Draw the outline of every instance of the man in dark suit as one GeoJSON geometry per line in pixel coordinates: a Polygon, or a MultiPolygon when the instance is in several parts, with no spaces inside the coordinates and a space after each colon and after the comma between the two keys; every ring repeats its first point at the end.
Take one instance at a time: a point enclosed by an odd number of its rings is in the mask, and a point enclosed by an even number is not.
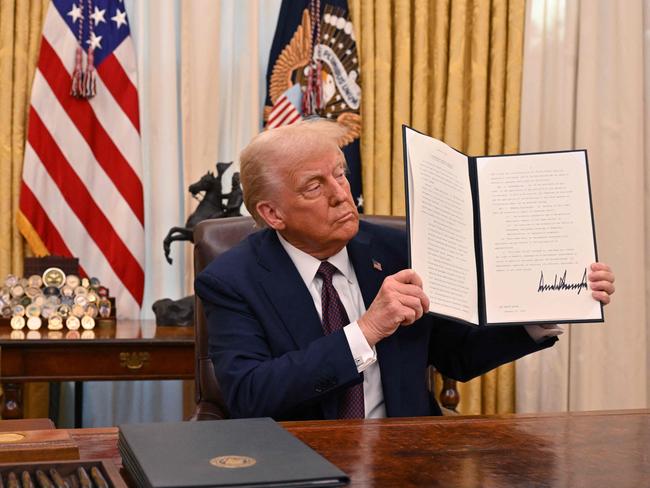
{"type": "MultiPolygon", "coordinates": [[[[407,245],[404,233],[359,221],[345,173],[345,161],[338,144],[344,134],[336,123],[311,121],[268,131],[255,137],[241,155],[241,176],[246,206],[260,227],[265,227],[213,261],[196,279],[195,287],[204,304],[209,324],[210,352],[226,403],[233,417],[270,416],[279,420],[399,416],[438,415],[441,410],[426,389],[425,370],[430,363],[446,376],[465,381],[526,354],[551,346],[561,331],[556,328],[529,327],[483,328],[460,324],[426,314],[430,305],[419,276],[407,267],[407,245]]],[[[595,299],[608,304],[615,279],[606,265],[594,263],[589,281],[595,299]]]]}

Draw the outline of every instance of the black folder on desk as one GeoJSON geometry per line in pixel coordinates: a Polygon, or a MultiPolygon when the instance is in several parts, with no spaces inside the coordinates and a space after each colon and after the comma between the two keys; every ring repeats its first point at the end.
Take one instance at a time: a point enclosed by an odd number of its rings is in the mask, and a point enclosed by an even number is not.
{"type": "Polygon", "coordinates": [[[163,488],[174,487],[283,487],[342,486],[350,480],[343,472],[269,418],[252,419],[120,425],[118,446],[125,467],[139,487],[163,488]]]}

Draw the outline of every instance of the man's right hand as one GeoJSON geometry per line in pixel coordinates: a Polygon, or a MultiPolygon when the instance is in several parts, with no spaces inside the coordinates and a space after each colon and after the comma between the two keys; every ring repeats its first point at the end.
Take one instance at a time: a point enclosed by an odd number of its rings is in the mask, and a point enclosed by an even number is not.
{"type": "Polygon", "coordinates": [[[384,338],[392,335],[399,326],[412,324],[429,310],[429,300],[422,288],[422,281],[415,271],[409,269],[405,269],[385,279],[377,295],[367,311],[357,322],[360,329],[371,347],[384,338]]]}

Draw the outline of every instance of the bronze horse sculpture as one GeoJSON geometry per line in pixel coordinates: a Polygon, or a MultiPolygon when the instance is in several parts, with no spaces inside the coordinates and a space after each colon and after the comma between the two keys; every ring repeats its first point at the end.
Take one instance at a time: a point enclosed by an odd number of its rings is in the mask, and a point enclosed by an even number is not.
{"type": "Polygon", "coordinates": [[[188,190],[194,198],[200,201],[196,209],[188,218],[184,227],[176,226],[170,229],[163,242],[165,257],[169,264],[173,264],[170,255],[171,243],[175,241],[188,241],[193,242],[193,230],[196,224],[206,219],[236,216],[241,216],[240,209],[243,199],[238,172],[234,173],[232,179],[232,191],[227,194],[222,194],[222,175],[233,162],[218,162],[216,166],[217,172],[216,177],[210,170],[196,182],[189,185],[188,190]],[[203,197],[199,200],[198,196],[203,191],[203,197]]]}

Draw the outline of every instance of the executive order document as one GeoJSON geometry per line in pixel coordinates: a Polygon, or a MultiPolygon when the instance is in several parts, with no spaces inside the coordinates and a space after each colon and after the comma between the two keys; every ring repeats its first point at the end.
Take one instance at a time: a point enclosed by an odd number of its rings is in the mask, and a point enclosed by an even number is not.
{"type": "Polygon", "coordinates": [[[492,325],[555,322],[595,322],[603,320],[601,303],[592,298],[587,279],[590,264],[597,260],[586,151],[577,151],[480,157],[468,157],[437,140],[405,127],[404,132],[408,224],[411,265],[423,279],[425,291],[430,298],[432,312],[475,324],[492,325]]]}

